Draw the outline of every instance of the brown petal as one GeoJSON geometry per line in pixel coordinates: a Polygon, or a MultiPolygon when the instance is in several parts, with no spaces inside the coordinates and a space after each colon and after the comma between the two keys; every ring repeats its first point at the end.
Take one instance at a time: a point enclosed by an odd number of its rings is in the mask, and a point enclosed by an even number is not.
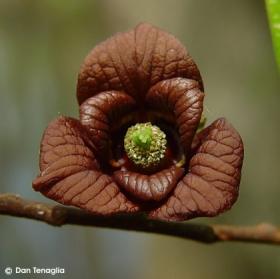
{"type": "Polygon", "coordinates": [[[184,77],[196,80],[200,83],[200,89],[203,89],[201,77],[198,68],[182,44],[173,36],[153,26],[144,23],[139,25],[131,31],[123,33],[119,33],[95,47],[86,58],[80,70],[77,87],[77,96],[79,104],[83,103],[86,99],[100,92],[110,90],[122,90],[133,96],[139,101],[151,86],[162,80],[177,77],[184,77]]]}
{"type": "Polygon", "coordinates": [[[237,199],[240,180],[243,157],[243,146],[241,138],[237,132],[224,118],[217,120],[206,128],[207,134],[202,132],[201,142],[196,153],[190,161],[189,172],[178,184],[173,194],[164,205],[150,213],[150,218],[155,218],[169,220],[184,220],[201,216],[214,216],[230,208],[237,199]]]}
{"type": "Polygon", "coordinates": [[[194,80],[179,78],[175,78],[159,82],[150,89],[146,97],[146,100],[150,107],[163,112],[171,114],[175,117],[177,127],[180,137],[180,142],[186,153],[191,145],[192,141],[200,120],[203,109],[203,105],[204,93],[200,91],[198,82],[194,80]]]}
{"type": "Polygon", "coordinates": [[[80,119],[82,124],[87,127],[90,132],[92,141],[96,147],[98,155],[102,154],[102,157],[106,157],[109,149],[109,145],[110,133],[117,122],[118,124],[122,116],[130,114],[135,106],[135,102],[133,98],[123,92],[119,91],[107,91],[98,94],[86,100],[80,107],[80,119]]]}
{"type": "Polygon", "coordinates": [[[102,173],[98,163],[93,152],[94,147],[88,136],[87,130],[76,119],[64,117],[60,117],[50,123],[45,132],[41,143],[40,162],[40,167],[41,173],[33,182],[34,189],[41,192],[48,197],[61,203],[80,207],[94,213],[109,214],[119,212],[130,212],[138,210],[136,206],[126,199],[117,186],[108,175],[102,173]]]}
{"type": "Polygon", "coordinates": [[[114,178],[118,185],[138,200],[143,201],[159,201],[165,198],[176,185],[178,181],[184,173],[184,169],[173,166],[163,170],[156,173],[152,175],[146,175],[129,171],[118,171],[114,172],[114,178]]]}

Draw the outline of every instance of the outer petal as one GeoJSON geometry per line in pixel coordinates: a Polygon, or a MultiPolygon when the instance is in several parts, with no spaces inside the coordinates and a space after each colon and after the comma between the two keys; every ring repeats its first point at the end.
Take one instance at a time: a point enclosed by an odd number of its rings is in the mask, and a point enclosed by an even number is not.
{"type": "Polygon", "coordinates": [[[162,80],[177,77],[185,77],[199,81],[201,90],[203,87],[201,77],[198,68],[182,44],[172,35],[148,24],[139,24],[136,28],[128,32],[115,34],[116,35],[95,47],[86,58],[80,70],[77,87],[77,96],[79,104],[83,103],[86,99],[100,92],[110,90],[122,90],[133,96],[141,102],[143,96],[151,86],[162,80]]]}
{"type": "Polygon", "coordinates": [[[192,141],[200,120],[203,108],[204,93],[200,91],[198,82],[194,80],[179,78],[175,78],[163,81],[162,81],[153,86],[149,91],[146,97],[146,101],[152,108],[163,112],[167,114],[170,114],[174,117],[180,137],[180,141],[182,146],[186,152],[189,151],[192,141]]]}
{"type": "Polygon", "coordinates": [[[41,174],[33,181],[33,185],[34,189],[41,192],[48,197],[61,203],[80,207],[94,213],[109,214],[119,212],[130,212],[138,210],[136,206],[126,199],[117,186],[108,175],[102,173],[96,160],[93,151],[93,145],[89,138],[87,131],[80,123],[79,121],[72,118],[60,117],[50,123],[43,136],[41,144],[40,163],[41,174]]]}
{"type": "Polygon", "coordinates": [[[200,143],[196,153],[190,161],[189,172],[178,184],[173,193],[164,205],[150,213],[150,217],[154,218],[170,220],[184,220],[201,216],[214,216],[230,208],[237,199],[243,158],[243,146],[241,138],[235,129],[224,119],[219,119],[206,128],[207,133],[203,132],[200,138],[200,143]]]}
{"type": "Polygon", "coordinates": [[[114,174],[114,178],[117,183],[121,187],[131,195],[138,200],[143,201],[160,201],[164,199],[170,192],[175,186],[184,173],[184,169],[173,166],[163,170],[156,173],[152,175],[146,175],[129,171],[116,171],[114,174]]]}
{"type": "Polygon", "coordinates": [[[117,91],[107,91],[98,94],[86,100],[80,107],[80,115],[81,123],[89,129],[91,135],[91,139],[96,147],[96,152],[104,158],[107,154],[109,149],[109,142],[112,129],[116,126],[116,123],[120,124],[121,119],[125,114],[128,118],[129,116],[135,106],[135,102],[133,98],[123,92],[117,91]]]}

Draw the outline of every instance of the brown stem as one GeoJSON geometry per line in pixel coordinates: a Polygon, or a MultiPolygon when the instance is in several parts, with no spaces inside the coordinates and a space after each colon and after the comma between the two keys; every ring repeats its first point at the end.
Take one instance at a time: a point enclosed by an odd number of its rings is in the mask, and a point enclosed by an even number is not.
{"type": "Polygon", "coordinates": [[[273,225],[264,223],[254,226],[244,226],[246,227],[227,225],[211,225],[197,224],[186,222],[166,222],[155,220],[148,220],[144,214],[122,214],[107,216],[93,215],[79,209],[57,205],[46,204],[39,202],[26,200],[17,195],[8,193],[0,194],[0,214],[39,220],[55,226],[60,226],[68,224],[75,225],[91,226],[111,228],[146,232],[157,233],[172,236],[182,237],[181,238],[194,240],[205,243],[213,243],[221,241],[236,241],[260,243],[273,244],[280,245],[280,229],[273,225]]]}

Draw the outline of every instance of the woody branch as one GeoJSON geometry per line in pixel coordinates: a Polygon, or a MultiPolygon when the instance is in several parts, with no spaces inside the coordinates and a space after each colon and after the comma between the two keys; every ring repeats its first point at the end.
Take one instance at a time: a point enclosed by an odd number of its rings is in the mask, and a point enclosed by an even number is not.
{"type": "Polygon", "coordinates": [[[79,209],[52,204],[47,204],[35,201],[26,200],[15,194],[3,193],[0,196],[0,214],[31,219],[41,221],[54,226],[71,225],[76,225],[100,227],[155,233],[183,238],[197,241],[205,243],[212,243],[228,241],[234,241],[260,243],[280,245],[280,228],[268,223],[263,223],[253,226],[212,225],[197,224],[186,222],[167,222],[149,219],[143,214],[120,214],[108,216],[93,215],[79,209]]]}

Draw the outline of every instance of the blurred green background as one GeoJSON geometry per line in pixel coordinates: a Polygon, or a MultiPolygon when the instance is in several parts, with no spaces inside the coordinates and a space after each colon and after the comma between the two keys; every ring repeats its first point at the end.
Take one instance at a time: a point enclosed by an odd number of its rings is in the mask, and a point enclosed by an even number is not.
{"type": "MultiPolygon", "coordinates": [[[[248,225],[264,221],[280,224],[280,193],[279,189],[280,141],[279,120],[280,82],[273,54],[271,40],[263,1],[249,0],[215,0],[211,1],[183,0],[144,0],[140,1],[120,0],[87,1],[61,0],[34,1],[30,0],[0,0],[0,144],[1,148],[0,167],[0,192],[16,192],[26,198],[47,201],[44,197],[32,190],[31,182],[38,172],[38,151],[42,133],[49,121],[61,114],[78,117],[78,107],[75,95],[75,88],[78,70],[85,56],[93,46],[118,31],[128,30],[140,22],[147,21],[164,29],[178,37],[187,48],[199,66],[204,81],[206,94],[205,107],[209,122],[221,116],[228,117],[243,137],[245,146],[245,158],[239,199],[231,211],[219,217],[210,219],[202,218],[193,221],[198,222],[248,225]]],[[[56,228],[31,220],[0,216],[0,278],[5,278],[3,270],[6,266],[37,267],[62,267],[66,269],[66,276],[57,275],[56,278],[134,278],[159,278],[163,279],[180,278],[280,278],[280,252],[278,247],[252,244],[222,243],[208,246],[190,241],[157,235],[73,226],[56,228]]],[[[49,278],[46,276],[22,275],[9,278],[49,278]]]]}

